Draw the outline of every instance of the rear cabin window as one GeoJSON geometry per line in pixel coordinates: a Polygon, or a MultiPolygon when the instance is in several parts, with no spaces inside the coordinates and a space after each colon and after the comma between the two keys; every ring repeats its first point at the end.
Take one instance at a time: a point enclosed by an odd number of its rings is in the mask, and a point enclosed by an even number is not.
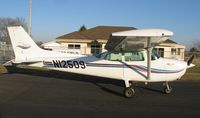
{"type": "Polygon", "coordinates": [[[106,60],[113,61],[122,61],[122,53],[110,53],[106,56],[106,60]]]}

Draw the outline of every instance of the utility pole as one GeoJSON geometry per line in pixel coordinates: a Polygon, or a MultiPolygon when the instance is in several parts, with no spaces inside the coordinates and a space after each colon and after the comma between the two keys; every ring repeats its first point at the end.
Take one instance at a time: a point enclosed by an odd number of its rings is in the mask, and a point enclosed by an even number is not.
{"type": "Polygon", "coordinates": [[[28,17],[28,33],[31,37],[31,22],[32,8],[32,0],[29,0],[29,8],[28,12],[29,10],[28,17]]]}

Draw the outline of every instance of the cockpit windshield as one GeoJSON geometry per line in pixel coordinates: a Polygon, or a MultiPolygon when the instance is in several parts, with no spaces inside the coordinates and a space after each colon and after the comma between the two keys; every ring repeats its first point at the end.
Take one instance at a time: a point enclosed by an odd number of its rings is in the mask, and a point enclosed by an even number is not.
{"type": "Polygon", "coordinates": [[[96,58],[103,58],[101,57],[105,55],[109,52],[104,52],[102,53],[101,53],[97,55],[96,54],[96,58]]]}

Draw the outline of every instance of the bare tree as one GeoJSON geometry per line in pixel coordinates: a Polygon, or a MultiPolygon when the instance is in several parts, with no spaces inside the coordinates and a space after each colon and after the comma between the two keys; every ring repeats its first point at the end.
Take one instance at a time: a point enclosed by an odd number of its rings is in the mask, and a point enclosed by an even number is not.
{"type": "Polygon", "coordinates": [[[193,45],[191,49],[189,50],[192,51],[200,51],[200,40],[197,40],[193,42],[193,45]]]}
{"type": "Polygon", "coordinates": [[[27,23],[26,23],[24,18],[19,18],[21,17],[14,18],[0,17],[0,41],[4,41],[8,43],[9,44],[10,42],[8,33],[7,28],[9,26],[23,26],[26,31],[27,29],[27,23]]]}

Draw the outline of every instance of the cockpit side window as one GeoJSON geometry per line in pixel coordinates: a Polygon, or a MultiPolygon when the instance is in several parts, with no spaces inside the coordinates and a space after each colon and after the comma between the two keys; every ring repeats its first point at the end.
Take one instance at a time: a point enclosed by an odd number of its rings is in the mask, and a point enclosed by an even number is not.
{"type": "Polygon", "coordinates": [[[142,52],[127,52],[123,55],[125,56],[125,61],[144,61],[144,57],[142,52]]]}
{"type": "Polygon", "coordinates": [[[155,50],[152,50],[151,59],[152,60],[156,60],[160,58],[158,54],[155,50]]]}
{"type": "MultiPolygon", "coordinates": [[[[144,61],[144,57],[142,52],[126,52],[124,53],[125,61],[144,61]]],[[[108,53],[106,57],[105,58],[106,60],[113,61],[122,61],[122,53],[108,53]]]]}
{"type": "MultiPolygon", "coordinates": [[[[124,58],[126,62],[129,61],[143,61],[145,60],[143,51],[137,51],[133,52],[124,52],[124,58]]],[[[104,54],[103,58],[106,60],[113,61],[122,61],[122,53],[117,52],[115,53],[111,52],[113,53],[109,53],[105,52],[107,53],[103,53],[95,57],[100,58],[102,58],[102,54],[103,56],[104,54]]],[[[159,59],[159,57],[156,53],[152,51],[151,59],[152,61],[155,60],[159,59]]]]}

